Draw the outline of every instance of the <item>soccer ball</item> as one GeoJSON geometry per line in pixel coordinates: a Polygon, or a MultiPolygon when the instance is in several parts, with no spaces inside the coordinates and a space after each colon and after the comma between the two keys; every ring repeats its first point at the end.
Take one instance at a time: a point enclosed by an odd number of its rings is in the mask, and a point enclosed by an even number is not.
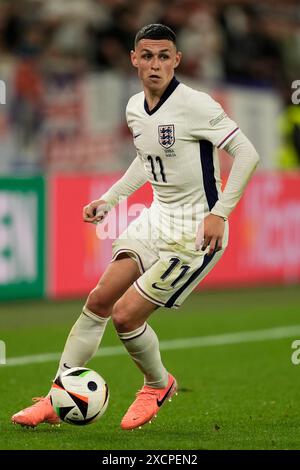
{"type": "Polygon", "coordinates": [[[80,367],[74,367],[63,372],[53,383],[50,394],[50,399],[54,410],[61,420],[67,423],[78,425],[84,425],[92,423],[98,420],[104,413],[107,407],[109,398],[109,392],[107,384],[101,376],[91,369],[80,367]]]}

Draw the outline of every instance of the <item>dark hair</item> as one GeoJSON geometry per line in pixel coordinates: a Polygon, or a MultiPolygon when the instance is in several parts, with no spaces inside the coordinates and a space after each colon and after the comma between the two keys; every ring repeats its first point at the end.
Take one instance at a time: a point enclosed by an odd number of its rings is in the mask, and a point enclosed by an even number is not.
{"type": "Polygon", "coordinates": [[[176,36],[173,30],[167,26],[160,24],[149,24],[140,29],[136,35],[135,38],[134,46],[136,46],[138,42],[142,39],[148,39],[159,40],[164,39],[172,41],[176,47],[176,36]]]}

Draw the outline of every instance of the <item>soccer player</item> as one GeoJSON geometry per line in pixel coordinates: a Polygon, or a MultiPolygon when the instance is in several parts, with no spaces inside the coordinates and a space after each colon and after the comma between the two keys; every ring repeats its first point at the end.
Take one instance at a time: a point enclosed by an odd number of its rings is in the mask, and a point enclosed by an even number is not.
{"type": "MultiPolygon", "coordinates": [[[[131,53],[131,60],[143,85],[143,91],[130,98],[126,112],[128,125],[132,132],[137,155],[123,177],[98,199],[83,208],[83,220],[88,223],[98,222],[122,199],[130,195],[147,181],[153,186],[154,200],[114,243],[112,260],[96,287],[90,292],[81,314],[73,327],[65,344],[56,377],[68,368],[85,365],[97,351],[107,323],[111,317],[118,335],[131,357],[144,375],[144,384],[121,421],[121,427],[126,430],[142,426],[155,416],[164,402],[177,391],[176,379],[165,368],[162,362],[157,335],[146,321],[158,307],[178,308],[190,293],[215,265],[222,256],[228,241],[228,217],[237,204],[259,159],[253,146],[238,127],[209,95],[196,91],[177,80],[173,74],[181,59],[181,53],[177,50],[175,33],[165,25],[152,24],[142,28],[135,37],[135,49],[131,53]],[[234,159],[227,183],[222,193],[217,148],[224,148],[234,159]]],[[[53,410],[48,396],[11,417],[12,422],[33,427],[42,422],[58,423],[59,419],[53,410]]]]}

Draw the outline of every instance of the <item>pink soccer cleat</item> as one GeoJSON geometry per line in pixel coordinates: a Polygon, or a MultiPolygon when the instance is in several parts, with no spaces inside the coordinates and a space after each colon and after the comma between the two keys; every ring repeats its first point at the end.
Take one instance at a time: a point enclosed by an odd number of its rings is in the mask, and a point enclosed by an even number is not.
{"type": "Polygon", "coordinates": [[[38,397],[31,399],[35,404],[20,411],[12,416],[11,420],[13,424],[20,424],[21,426],[34,427],[41,423],[46,423],[56,425],[60,423],[60,419],[59,418],[53,409],[50,401],[50,397],[38,397]]]}
{"type": "Polygon", "coordinates": [[[162,389],[156,389],[145,385],[136,395],[136,399],[129,408],[121,422],[121,428],[125,430],[131,430],[141,426],[151,421],[152,418],[155,417],[166,399],[170,399],[177,391],[177,383],[175,378],[169,373],[169,379],[166,387],[162,389]]]}

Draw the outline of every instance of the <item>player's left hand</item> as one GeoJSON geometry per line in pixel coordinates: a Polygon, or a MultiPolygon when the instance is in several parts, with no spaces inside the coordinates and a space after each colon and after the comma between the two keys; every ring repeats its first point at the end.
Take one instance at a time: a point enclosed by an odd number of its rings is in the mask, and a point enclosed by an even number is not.
{"type": "Polygon", "coordinates": [[[205,251],[209,245],[208,255],[212,255],[213,253],[218,251],[222,249],[222,241],[225,227],[225,223],[223,218],[213,214],[208,214],[200,224],[197,231],[195,246],[197,252],[200,250],[205,251]]]}

